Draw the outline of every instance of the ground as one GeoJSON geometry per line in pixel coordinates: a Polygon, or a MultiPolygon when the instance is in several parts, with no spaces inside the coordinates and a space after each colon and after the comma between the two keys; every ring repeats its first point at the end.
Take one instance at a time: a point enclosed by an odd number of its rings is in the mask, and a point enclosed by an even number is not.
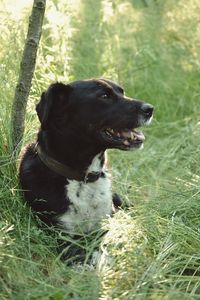
{"type": "MultiPolygon", "coordinates": [[[[124,208],[101,226],[109,229],[106,251],[115,258],[113,265],[103,270],[101,274],[88,268],[72,268],[59,260],[56,250],[57,245],[54,233],[49,234],[48,230],[42,231],[38,225],[39,222],[23,201],[12,156],[10,152],[10,110],[18,73],[31,6],[31,1],[2,0],[0,4],[1,29],[0,74],[0,216],[0,299],[53,299],[58,300],[71,299],[94,300],[98,299],[177,300],[200,299],[200,176],[200,52],[199,0],[166,1],[146,0],[101,0],[47,1],[47,8],[35,73],[27,111],[24,145],[33,140],[37,131],[38,123],[34,108],[42,91],[52,82],[57,80],[67,82],[78,79],[97,77],[105,77],[119,82],[124,88],[128,96],[145,100],[155,106],[155,117],[153,123],[144,130],[146,137],[144,150],[133,152],[109,151],[110,164],[112,168],[114,188],[123,198],[128,208],[124,208]]],[[[83,245],[89,254],[98,242],[101,233],[97,231],[95,240],[85,235],[83,245]]]]}

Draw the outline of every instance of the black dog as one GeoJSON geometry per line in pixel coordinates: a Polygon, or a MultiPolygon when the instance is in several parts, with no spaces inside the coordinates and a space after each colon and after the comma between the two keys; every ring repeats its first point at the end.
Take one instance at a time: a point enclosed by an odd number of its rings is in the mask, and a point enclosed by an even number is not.
{"type": "Polygon", "coordinates": [[[153,107],[141,101],[128,98],[124,96],[123,89],[112,81],[101,79],[98,80],[91,80],[77,81],[67,85],[60,83],[53,84],[42,94],[41,99],[36,109],[41,125],[36,143],[29,145],[22,159],[20,167],[20,177],[21,185],[25,195],[25,199],[38,214],[40,218],[48,224],[59,225],[70,233],[79,232],[89,232],[94,229],[98,221],[113,214],[113,203],[118,206],[120,202],[116,194],[113,199],[110,175],[106,169],[104,153],[106,149],[114,148],[124,150],[130,150],[143,147],[144,134],[134,129],[151,122],[153,107]]]}

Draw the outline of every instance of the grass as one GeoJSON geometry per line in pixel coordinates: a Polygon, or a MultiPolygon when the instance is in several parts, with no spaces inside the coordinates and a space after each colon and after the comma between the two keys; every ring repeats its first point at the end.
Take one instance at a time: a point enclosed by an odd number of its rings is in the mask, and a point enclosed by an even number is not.
{"type": "MultiPolygon", "coordinates": [[[[200,123],[199,119],[200,103],[200,62],[199,49],[200,45],[199,0],[166,1],[140,0],[95,1],[91,0],[55,1],[48,2],[39,54],[27,111],[26,130],[24,138],[24,145],[34,139],[38,125],[34,107],[44,89],[53,81],[59,80],[66,82],[77,79],[103,76],[117,81],[125,88],[127,95],[145,100],[153,104],[156,109],[154,122],[149,128],[145,128],[147,139],[143,151],[128,153],[117,151],[109,151],[112,168],[114,188],[121,195],[129,208],[119,212],[102,226],[109,229],[109,233],[106,237],[106,250],[114,259],[112,266],[104,267],[101,274],[86,267],[79,269],[69,267],[58,259],[55,236],[38,228],[38,221],[23,202],[16,173],[13,169],[10,147],[10,112],[26,31],[31,1],[18,1],[10,0],[1,2],[0,7],[1,22],[0,81],[0,202],[0,299],[51,299],[55,300],[74,299],[93,300],[97,299],[176,300],[200,299],[200,210],[199,206],[200,196],[200,123]]],[[[96,242],[85,236],[87,253],[92,250],[96,242]]]]}

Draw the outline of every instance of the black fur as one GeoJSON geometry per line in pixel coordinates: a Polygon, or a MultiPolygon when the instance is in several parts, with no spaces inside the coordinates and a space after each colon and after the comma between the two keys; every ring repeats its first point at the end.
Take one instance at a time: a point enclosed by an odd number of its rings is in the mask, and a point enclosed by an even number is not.
{"type": "MultiPolygon", "coordinates": [[[[128,150],[139,147],[140,143],[133,143],[131,147],[126,146],[122,143],[105,138],[105,128],[112,128],[117,131],[126,128],[130,129],[138,127],[144,123],[151,117],[153,111],[153,107],[141,101],[128,98],[124,96],[122,87],[108,80],[101,79],[93,80],[77,81],[67,85],[60,83],[51,84],[46,92],[42,93],[41,99],[36,109],[41,125],[36,143],[28,146],[22,159],[20,167],[20,181],[26,200],[29,204],[47,224],[56,224],[56,220],[55,216],[62,214],[67,211],[70,205],[70,200],[66,194],[65,187],[67,183],[67,179],[51,170],[42,162],[38,156],[36,148],[38,142],[44,152],[55,160],[76,170],[86,171],[92,160],[98,153],[102,153],[102,166],[104,163],[104,153],[107,148],[116,148],[124,150],[128,150]]],[[[122,203],[116,194],[114,197],[114,203],[117,207],[122,203]]]]}

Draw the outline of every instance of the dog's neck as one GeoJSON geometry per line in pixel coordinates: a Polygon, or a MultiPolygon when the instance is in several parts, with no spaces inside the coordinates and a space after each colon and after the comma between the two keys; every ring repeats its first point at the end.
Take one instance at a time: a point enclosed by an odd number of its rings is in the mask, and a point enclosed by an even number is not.
{"type": "Polygon", "coordinates": [[[73,140],[69,138],[67,141],[53,140],[53,141],[49,138],[47,133],[41,130],[38,135],[38,143],[45,154],[62,164],[81,172],[84,172],[88,170],[91,172],[98,170],[93,170],[90,168],[94,168],[94,158],[98,156],[100,164],[98,168],[100,172],[103,168],[104,164],[104,153],[106,149],[103,149],[99,146],[93,143],[89,143],[88,141],[79,141],[73,140]]]}

